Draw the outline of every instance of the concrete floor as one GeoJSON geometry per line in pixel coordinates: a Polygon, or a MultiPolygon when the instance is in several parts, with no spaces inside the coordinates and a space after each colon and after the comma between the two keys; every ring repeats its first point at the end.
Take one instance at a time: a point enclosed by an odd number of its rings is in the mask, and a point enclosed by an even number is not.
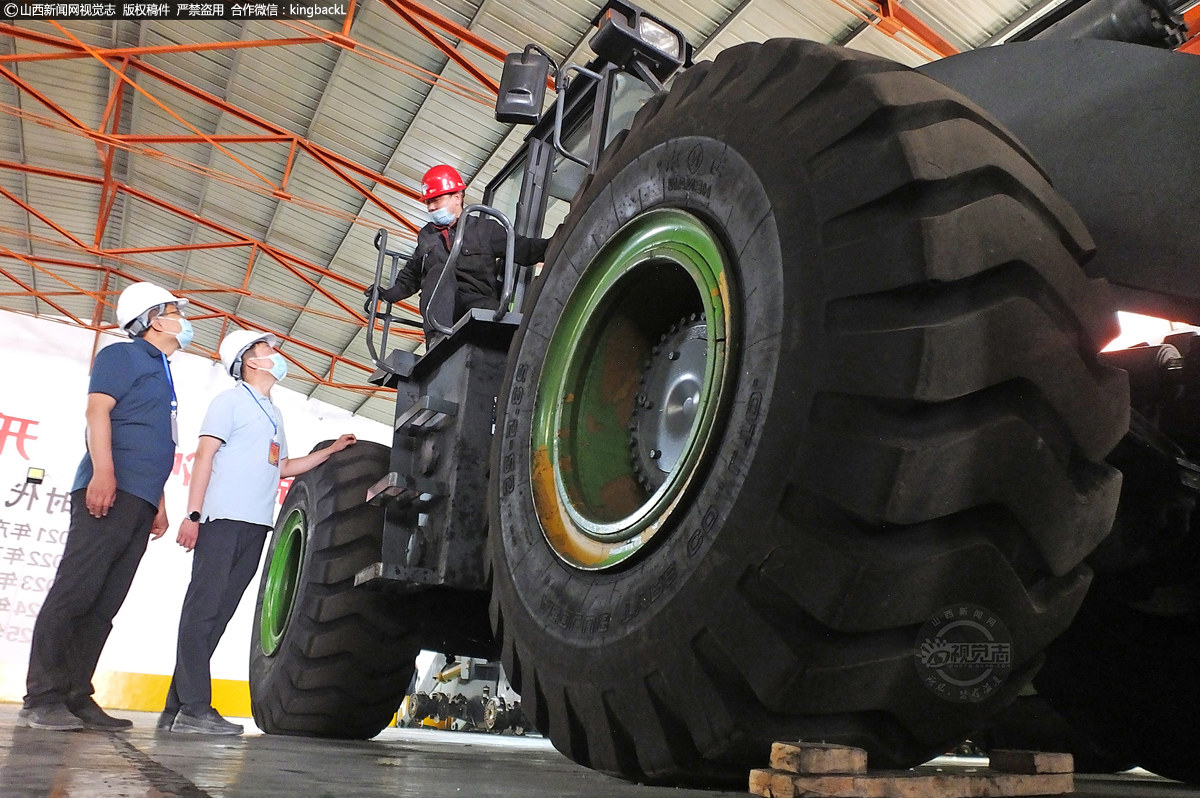
{"type": "MultiPolygon", "coordinates": [[[[558,754],[545,739],[417,730],[388,730],[370,742],[342,742],[261,735],[254,731],[238,738],[210,738],[154,733],[155,714],[126,712],[114,713],[135,721],[134,730],[121,734],[86,732],[54,733],[14,727],[19,705],[0,703],[0,797],[107,798],[176,796],[180,798],[275,798],[328,798],[385,796],[523,798],[609,797],[614,798],[716,798],[747,793],[643,787],[618,781],[577,766],[558,754]]],[[[1077,777],[1076,797],[1111,796],[1134,798],[1196,798],[1200,791],[1162,780],[1121,777],[1077,777]]]]}

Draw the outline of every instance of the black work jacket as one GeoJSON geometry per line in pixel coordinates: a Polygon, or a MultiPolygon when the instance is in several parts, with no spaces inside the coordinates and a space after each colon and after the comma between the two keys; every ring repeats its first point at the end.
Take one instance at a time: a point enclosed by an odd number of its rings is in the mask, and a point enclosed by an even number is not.
{"type": "MultiPolygon", "coordinates": [[[[425,336],[428,341],[434,331],[429,319],[433,316],[449,327],[471,307],[497,307],[502,287],[506,237],[504,228],[490,217],[467,217],[463,243],[454,275],[448,275],[435,299],[432,294],[448,258],[458,222],[448,228],[439,228],[430,222],[420,229],[413,255],[399,273],[393,286],[381,292],[381,298],[395,303],[421,290],[419,309],[425,321],[425,336]]],[[[514,260],[516,265],[534,265],[543,259],[548,241],[517,235],[515,239],[514,260]]]]}

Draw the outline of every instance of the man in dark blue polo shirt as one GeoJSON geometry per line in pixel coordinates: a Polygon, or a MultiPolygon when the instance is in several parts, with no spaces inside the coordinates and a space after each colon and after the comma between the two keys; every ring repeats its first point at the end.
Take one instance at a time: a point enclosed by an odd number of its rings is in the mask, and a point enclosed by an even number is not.
{"type": "Polygon", "coordinates": [[[114,731],[129,728],[131,722],[109,716],[92,700],[94,671],[117,612],[124,601],[150,536],[161,537],[168,527],[162,490],[172,469],[177,438],[177,404],[167,356],[190,343],[193,330],[181,311],[187,302],[150,283],[136,283],[123,291],[117,305],[118,323],[134,340],[105,347],[96,355],[91,374],[87,407],[86,451],[73,484],[70,528],[61,563],[34,626],[24,707],[19,714],[20,725],[55,730],[86,728],[114,731]]]}

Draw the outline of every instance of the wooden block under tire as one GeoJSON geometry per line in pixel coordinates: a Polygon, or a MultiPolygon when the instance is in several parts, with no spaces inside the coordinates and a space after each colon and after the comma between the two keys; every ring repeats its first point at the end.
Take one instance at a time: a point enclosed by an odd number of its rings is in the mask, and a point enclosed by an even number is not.
{"type": "Polygon", "coordinates": [[[917,768],[904,771],[881,771],[867,775],[859,774],[800,774],[774,769],[753,770],[750,774],[749,793],[769,798],[1014,798],[1018,796],[1062,795],[1073,792],[1073,774],[1023,774],[1001,773],[988,769],[953,774],[937,768],[917,768]]]}
{"type": "Polygon", "coordinates": [[[1032,751],[1000,749],[990,752],[990,769],[1000,772],[1018,774],[1060,774],[1073,772],[1073,756],[1068,753],[1052,753],[1032,751]]]}
{"type": "Polygon", "coordinates": [[[819,743],[804,743],[775,742],[772,746],[770,763],[772,768],[799,774],[856,774],[867,773],[867,753],[863,749],[847,746],[819,743]]]}

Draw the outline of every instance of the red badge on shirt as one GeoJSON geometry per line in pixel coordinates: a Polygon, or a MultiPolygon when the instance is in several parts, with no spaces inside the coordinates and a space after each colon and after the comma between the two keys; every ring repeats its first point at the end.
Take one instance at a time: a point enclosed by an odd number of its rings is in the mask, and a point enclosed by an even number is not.
{"type": "Polygon", "coordinates": [[[268,461],[270,465],[277,466],[279,462],[280,446],[278,442],[272,441],[269,448],[269,452],[268,461]]]}

